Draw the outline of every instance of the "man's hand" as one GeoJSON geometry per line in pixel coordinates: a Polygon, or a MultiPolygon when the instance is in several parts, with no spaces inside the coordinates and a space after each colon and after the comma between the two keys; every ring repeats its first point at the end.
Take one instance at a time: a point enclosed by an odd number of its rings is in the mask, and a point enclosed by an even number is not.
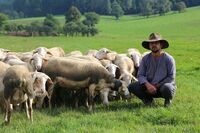
{"type": "Polygon", "coordinates": [[[153,94],[155,94],[157,89],[156,88],[155,86],[149,83],[145,83],[145,85],[147,89],[148,93],[153,94]]]}
{"type": "Polygon", "coordinates": [[[160,89],[160,84],[155,84],[154,86],[158,89],[159,87],[160,89]]]}

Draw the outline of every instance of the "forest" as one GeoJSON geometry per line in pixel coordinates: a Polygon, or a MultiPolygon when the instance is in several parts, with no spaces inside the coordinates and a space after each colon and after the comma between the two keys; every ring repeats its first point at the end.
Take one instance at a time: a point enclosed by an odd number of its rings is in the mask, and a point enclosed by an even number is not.
{"type": "Polygon", "coordinates": [[[197,6],[200,5],[200,1],[198,0],[0,0],[0,12],[5,14],[9,16],[11,19],[18,18],[31,17],[46,16],[47,14],[60,15],[65,14],[66,11],[72,6],[74,6],[78,8],[83,15],[86,12],[95,12],[101,15],[112,15],[113,6],[114,7],[116,7],[116,2],[117,4],[117,8],[121,10],[122,14],[140,14],[146,16],[153,14],[158,14],[162,15],[169,11],[178,10],[177,7],[177,3],[187,7],[197,6]]]}

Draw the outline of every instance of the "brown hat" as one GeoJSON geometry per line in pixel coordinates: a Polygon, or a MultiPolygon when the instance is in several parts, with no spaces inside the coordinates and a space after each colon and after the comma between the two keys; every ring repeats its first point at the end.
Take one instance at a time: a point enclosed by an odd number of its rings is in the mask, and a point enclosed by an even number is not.
{"type": "Polygon", "coordinates": [[[149,50],[150,48],[149,47],[149,43],[152,42],[157,42],[157,41],[161,42],[162,46],[162,49],[168,48],[169,46],[169,44],[167,40],[163,39],[162,38],[160,34],[156,33],[151,33],[149,37],[149,40],[146,40],[142,42],[142,46],[145,48],[149,50]]]}

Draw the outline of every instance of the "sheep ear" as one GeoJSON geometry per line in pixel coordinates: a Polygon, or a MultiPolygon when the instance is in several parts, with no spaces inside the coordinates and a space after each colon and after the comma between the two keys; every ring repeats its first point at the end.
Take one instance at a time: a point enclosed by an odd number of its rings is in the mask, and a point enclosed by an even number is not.
{"type": "Polygon", "coordinates": [[[48,79],[47,80],[46,85],[47,97],[50,98],[51,97],[54,86],[54,84],[50,78],[48,79]]]}
{"type": "Polygon", "coordinates": [[[34,59],[32,57],[29,61],[30,65],[34,59]]]}
{"type": "Polygon", "coordinates": [[[31,79],[34,84],[35,82],[38,78],[36,73],[38,72],[32,72],[31,75],[31,79]]]}
{"type": "Polygon", "coordinates": [[[33,55],[38,52],[37,50],[33,50],[33,55]]]}
{"type": "Polygon", "coordinates": [[[51,55],[52,56],[54,55],[50,52],[48,51],[47,50],[47,54],[51,55]]]}
{"type": "Polygon", "coordinates": [[[122,74],[119,78],[121,81],[123,77],[123,76],[122,74]]]}
{"type": "Polygon", "coordinates": [[[131,54],[130,56],[132,60],[133,56],[133,55],[131,54]]]}
{"type": "Polygon", "coordinates": [[[106,65],[105,68],[108,69],[109,65],[106,65]]]}
{"type": "Polygon", "coordinates": [[[31,75],[32,78],[36,78],[36,72],[32,72],[31,75]]]}
{"type": "Polygon", "coordinates": [[[119,68],[117,65],[113,64],[116,68],[119,68]]]}
{"type": "Polygon", "coordinates": [[[49,77],[47,80],[48,84],[53,84],[53,82],[49,77]]]}
{"type": "Polygon", "coordinates": [[[133,81],[135,81],[133,82],[138,81],[137,78],[136,78],[132,75],[131,74],[132,80],[133,81]]]}
{"type": "Polygon", "coordinates": [[[43,59],[43,63],[45,63],[49,60],[46,58],[41,58],[43,59]]]}
{"type": "Polygon", "coordinates": [[[5,52],[10,52],[10,50],[6,49],[2,50],[5,52]]]}
{"type": "Polygon", "coordinates": [[[107,54],[111,52],[111,50],[106,50],[106,52],[107,54]]]}
{"type": "Polygon", "coordinates": [[[53,83],[51,79],[48,75],[44,74],[44,75],[47,80],[47,82],[52,83],[53,83]]]}
{"type": "Polygon", "coordinates": [[[118,91],[119,87],[122,86],[122,82],[119,80],[115,80],[114,85],[114,89],[118,91]]]}

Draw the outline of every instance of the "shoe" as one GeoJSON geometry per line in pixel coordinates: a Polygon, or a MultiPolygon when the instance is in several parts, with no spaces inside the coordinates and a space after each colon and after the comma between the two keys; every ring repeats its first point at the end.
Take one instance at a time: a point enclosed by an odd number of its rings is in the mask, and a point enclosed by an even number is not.
{"type": "Polygon", "coordinates": [[[164,106],[165,107],[169,107],[171,105],[172,101],[171,99],[165,99],[164,106]]]}

